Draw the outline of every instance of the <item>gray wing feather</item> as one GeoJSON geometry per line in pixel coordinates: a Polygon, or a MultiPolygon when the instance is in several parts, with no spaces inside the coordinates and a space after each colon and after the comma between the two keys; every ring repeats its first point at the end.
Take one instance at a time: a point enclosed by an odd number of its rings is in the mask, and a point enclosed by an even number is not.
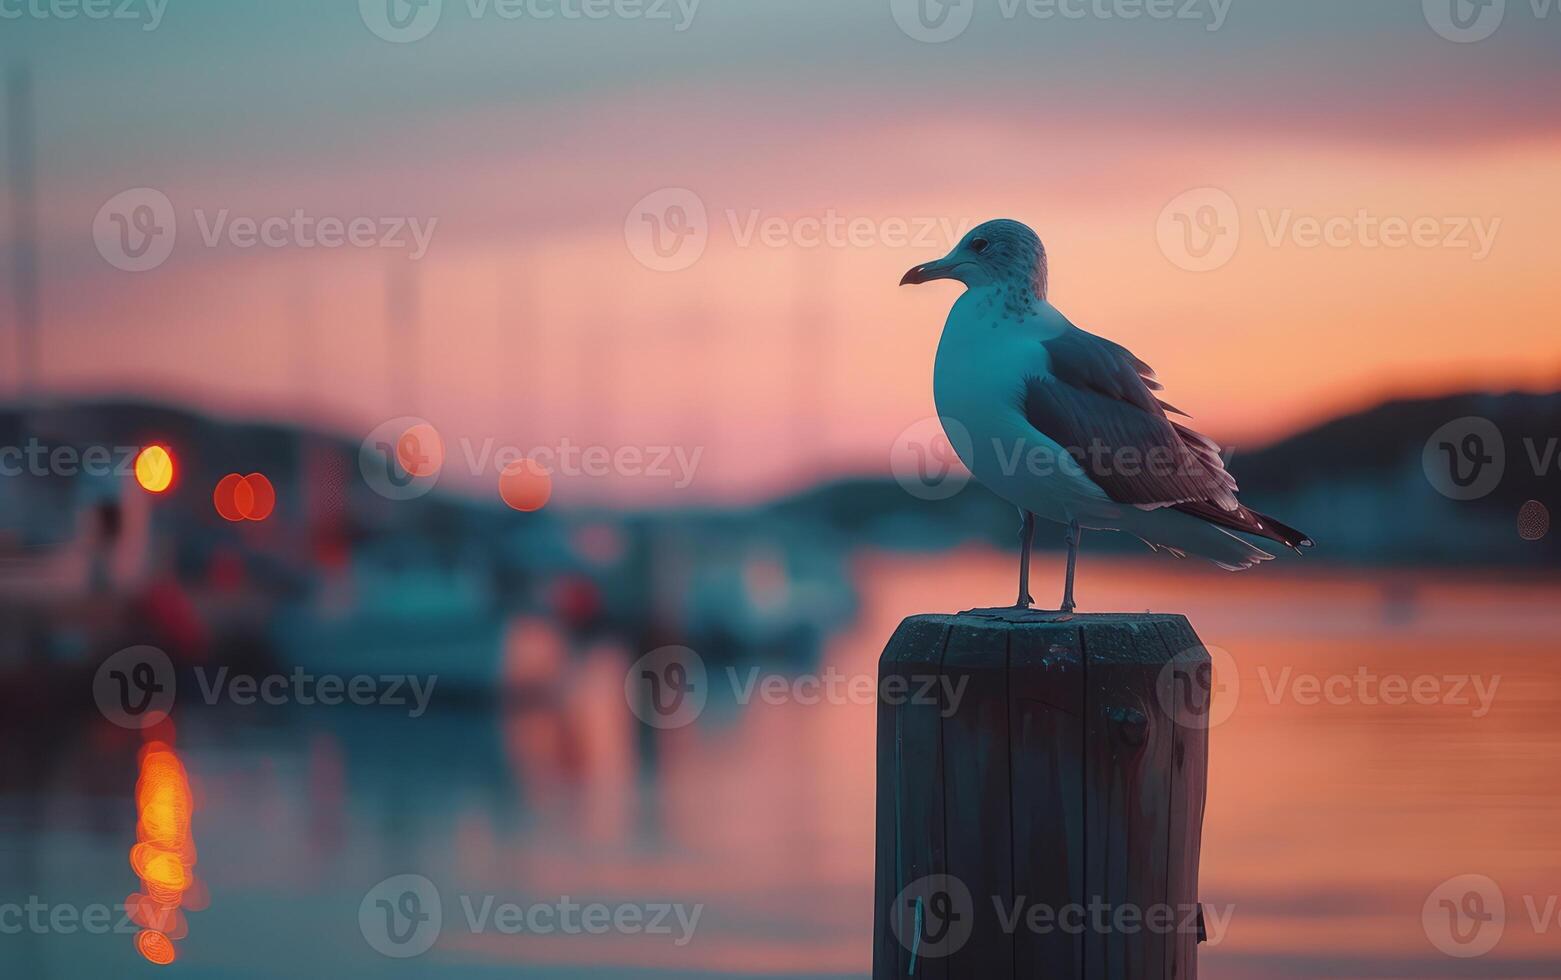
{"type": "Polygon", "coordinates": [[[1043,342],[1051,359],[1050,377],[1029,379],[1024,392],[1024,412],[1032,425],[1071,453],[1091,479],[1117,502],[1144,507],[1162,507],[1193,502],[1209,502],[1228,512],[1238,510],[1236,482],[1225,469],[1215,442],[1166,416],[1175,410],[1152,394],[1159,386],[1150,367],[1119,345],[1072,326],[1059,335],[1043,342]]]}

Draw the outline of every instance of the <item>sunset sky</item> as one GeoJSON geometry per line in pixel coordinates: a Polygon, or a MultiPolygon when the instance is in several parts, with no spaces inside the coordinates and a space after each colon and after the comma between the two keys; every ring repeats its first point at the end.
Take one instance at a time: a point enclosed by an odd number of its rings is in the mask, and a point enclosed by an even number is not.
{"type": "MultiPolygon", "coordinates": [[[[1001,215],[1033,224],[1051,251],[1054,302],[1079,325],[1122,342],[1157,367],[1171,397],[1219,440],[1242,447],[1393,394],[1561,385],[1555,234],[1561,223],[1561,10],[1540,0],[1511,0],[1489,38],[1461,44],[1438,34],[1440,0],[1176,0],[1174,17],[1125,17],[1143,5],[1119,0],[1035,4],[977,0],[968,29],[943,42],[910,37],[890,0],[706,0],[698,6],[609,4],[606,19],[535,15],[580,9],[578,0],[530,0],[513,21],[482,0],[446,0],[427,38],[394,44],[370,30],[375,0],[138,0],[138,21],[32,14],[0,22],[0,58],[30,68],[35,89],[43,342],[36,385],[60,393],[135,393],[326,424],[354,438],[396,415],[426,416],[450,441],[703,447],[702,470],[687,499],[752,499],[812,477],[885,471],[896,435],[933,412],[930,379],[938,332],[958,285],[897,288],[906,267],[940,256],[969,225],[1001,215]],[[171,256],[151,271],[122,272],[101,254],[104,203],[132,187],[166,194],[178,224],[171,256]],[[229,224],[207,245],[217,221],[370,219],[378,237],[408,220],[431,233],[421,259],[405,247],[304,248],[290,223],[283,247],[240,247],[229,224]],[[660,272],[642,263],[647,196],[652,219],[678,223],[660,204],[698,202],[709,244],[688,268],[660,272]],[[1228,261],[1198,272],[1178,223],[1225,229],[1228,261]],[[857,222],[854,236],[807,248],[813,218],[857,222]],[[388,296],[415,297],[417,331],[386,312],[388,296]],[[1379,246],[1384,225],[1419,229],[1403,247],[1379,246]]],[[[0,379],[15,391],[12,285],[6,280],[0,379]]]]}

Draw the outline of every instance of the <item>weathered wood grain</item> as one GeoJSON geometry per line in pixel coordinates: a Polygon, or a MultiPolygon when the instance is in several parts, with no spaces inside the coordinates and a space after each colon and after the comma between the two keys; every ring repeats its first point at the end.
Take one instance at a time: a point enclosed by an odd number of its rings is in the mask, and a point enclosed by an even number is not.
{"type": "Polygon", "coordinates": [[[978,613],[908,618],[891,640],[880,662],[874,977],[1180,979],[1196,977],[1197,934],[1183,923],[1196,922],[1197,874],[1207,771],[1208,657],[1185,618],[1171,615],[1120,615],[1059,618],[978,613]]]}

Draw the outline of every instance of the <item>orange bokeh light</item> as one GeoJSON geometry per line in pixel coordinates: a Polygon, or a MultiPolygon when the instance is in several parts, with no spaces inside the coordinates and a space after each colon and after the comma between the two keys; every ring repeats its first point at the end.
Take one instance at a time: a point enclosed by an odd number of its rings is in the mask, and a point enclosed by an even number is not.
{"type": "Polygon", "coordinates": [[[139,952],[150,962],[157,965],[169,965],[177,958],[173,942],[163,933],[153,930],[144,930],[137,934],[135,942],[139,952]]]}
{"type": "Polygon", "coordinates": [[[176,959],[174,940],[188,935],[188,926],[180,910],[186,891],[198,887],[194,872],[196,857],[191,828],[194,798],[183,763],[167,743],[155,740],[144,747],[140,760],[140,775],[134,792],[138,810],[137,841],[130,850],[129,861],[143,888],[126,901],[132,920],[142,927],[135,940],[137,949],[149,962],[165,966],[176,959]]]}
{"type": "Polygon", "coordinates": [[[507,465],[502,472],[499,483],[500,496],[509,507],[522,512],[533,512],[542,509],[551,497],[552,489],[552,475],[537,462],[527,457],[507,465]]]}
{"type": "Polygon", "coordinates": [[[142,488],[151,493],[158,494],[165,492],[172,484],[174,477],[174,466],[171,454],[166,447],[159,445],[151,445],[142,449],[135,460],[134,471],[137,482],[142,488]]]}
{"type": "Polygon", "coordinates": [[[218,514],[226,520],[236,523],[244,521],[265,521],[275,510],[276,492],[270,480],[261,473],[251,473],[246,476],[234,473],[222,478],[215,487],[213,494],[213,502],[218,514]]]}
{"type": "Polygon", "coordinates": [[[408,475],[417,478],[428,478],[437,474],[442,468],[444,460],[444,448],[442,439],[432,425],[424,422],[412,426],[403,433],[397,441],[395,449],[397,462],[408,475]]]}

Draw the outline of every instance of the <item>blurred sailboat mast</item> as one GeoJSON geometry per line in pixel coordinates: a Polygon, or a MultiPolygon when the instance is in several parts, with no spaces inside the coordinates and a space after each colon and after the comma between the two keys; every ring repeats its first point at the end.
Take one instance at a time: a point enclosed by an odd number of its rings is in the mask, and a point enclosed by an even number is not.
{"type": "Polygon", "coordinates": [[[15,345],[18,396],[25,402],[31,394],[38,378],[38,345],[39,311],[33,94],[31,76],[25,67],[17,66],[7,74],[7,141],[9,161],[10,235],[12,258],[12,283],[14,299],[15,345]]]}

